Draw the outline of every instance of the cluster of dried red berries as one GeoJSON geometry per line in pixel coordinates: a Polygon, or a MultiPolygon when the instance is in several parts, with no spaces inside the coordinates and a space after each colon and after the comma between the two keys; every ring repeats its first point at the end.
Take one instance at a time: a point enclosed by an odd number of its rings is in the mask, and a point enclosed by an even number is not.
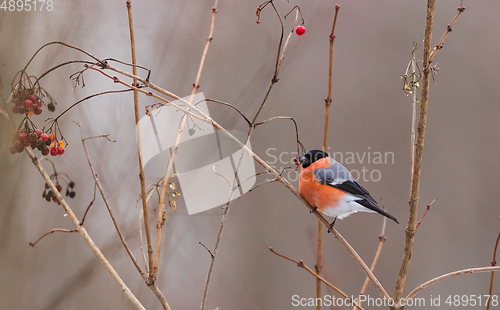
{"type": "MultiPolygon", "coordinates": [[[[43,197],[46,201],[50,202],[51,200],[59,204],[60,204],[56,196],[48,184],[45,184],[45,188],[42,194],[42,199],[43,197]]],[[[74,188],[75,184],[72,180],[68,185],[66,189],[66,194],[64,194],[68,197],[73,198],[75,197],[75,193],[74,188]]],[[[57,181],[56,185],[56,189],[60,192],[62,191],[62,187],[57,181]]]]}
{"type": "Polygon", "coordinates": [[[38,129],[33,129],[27,128],[25,129],[20,129],[14,133],[12,145],[10,146],[10,150],[11,154],[19,153],[23,152],[26,147],[30,147],[33,149],[37,149],[41,152],[43,156],[47,156],[49,153],[53,156],[60,155],[64,154],[64,141],[57,141],[54,134],[48,134],[43,133],[38,129]]]}
{"type": "Polygon", "coordinates": [[[12,112],[20,114],[38,115],[42,113],[42,102],[36,94],[32,93],[28,90],[19,90],[14,93],[13,100],[14,104],[12,107],[12,112]]]}

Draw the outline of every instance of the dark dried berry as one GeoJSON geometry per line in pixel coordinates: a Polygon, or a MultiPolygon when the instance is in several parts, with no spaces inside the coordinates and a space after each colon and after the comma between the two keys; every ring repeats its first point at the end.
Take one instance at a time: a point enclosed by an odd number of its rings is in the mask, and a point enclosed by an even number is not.
{"type": "Polygon", "coordinates": [[[50,152],[50,151],[49,147],[45,146],[42,146],[41,152],[43,156],[47,156],[50,152]]]}
{"type": "Polygon", "coordinates": [[[23,106],[17,106],[17,112],[20,114],[24,114],[26,111],[25,107],[23,106]]]}
{"type": "Polygon", "coordinates": [[[60,193],[62,189],[62,187],[59,183],[58,185],[57,183],[56,188],[60,193]]]}
{"type": "Polygon", "coordinates": [[[69,197],[71,198],[74,198],[75,196],[75,192],[73,191],[69,193],[69,197]]]}
{"type": "Polygon", "coordinates": [[[47,107],[50,112],[54,112],[55,110],[55,106],[51,101],[47,106],[47,107]]]}
{"type": "Polygon", "coordinates": [[[73,182],[72,180],[68,185],[68,187],[73,188],[74,188],[75,184],[74,180],[73,182]]]}

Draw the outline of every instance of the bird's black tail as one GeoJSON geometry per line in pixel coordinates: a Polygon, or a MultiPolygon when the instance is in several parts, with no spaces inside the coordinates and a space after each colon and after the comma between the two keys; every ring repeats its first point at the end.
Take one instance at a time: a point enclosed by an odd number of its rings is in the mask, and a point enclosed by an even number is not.
{"type": "Polygon", "coordinates": [[[369,201],[363,198],[364,199],[358,200],[355,201],[369,209],[374,211],[382,215],[383,215],[392,220],[398,224],[399,224],[398,220],[396,218],[385,211],[381,209],[376,205],[369,201]]]}

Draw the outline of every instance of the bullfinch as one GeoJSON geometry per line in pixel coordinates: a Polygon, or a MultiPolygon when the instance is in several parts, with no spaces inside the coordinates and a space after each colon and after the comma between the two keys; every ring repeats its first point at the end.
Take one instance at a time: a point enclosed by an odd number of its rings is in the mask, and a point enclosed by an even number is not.
{"type": "Polygon", "coordinates": [[[301,170],[299,177],[299,192],[310,205],[323,214],[335,218],[334,223],[337,218],[342,219],[356,212],[365,212],[378,213],[385,216],[399,224],[396,218],[378,207],[377,203],[364,187],[363,187],[354,180],[350,172],[343,166],[332,158],[325,152],[318,150],[311,150],[300,158],[301,170]]]}

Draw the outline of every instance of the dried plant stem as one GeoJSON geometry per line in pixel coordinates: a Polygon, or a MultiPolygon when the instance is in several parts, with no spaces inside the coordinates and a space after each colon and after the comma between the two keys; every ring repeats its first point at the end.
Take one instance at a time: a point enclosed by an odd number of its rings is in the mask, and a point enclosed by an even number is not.
{"type": "Polygon", "coordinates": [[[306,265],[304,264],[302,260],[298,261],[294,259],[281,254],[275,251],[272,247],[267,247],[270,251],[278,256],[293,262],[297,264],[297,266],[306,270],[311,274],[341,295],[345,298],[350,301],[354,304],[354,309],[359,308],[357,309],[363,310],[363,309],[357,302],[357,301],[352,300],[349,296],[339,289],[337,287],[326,280],[317,273],[315,272],[306,265]]]}
{"type": "Polygon", "coordinates": [[[491,272],[500,271],[500,266],[496,266],[494,267],[484,267],[470,268],[457,271],[445,274],[430,280],[420,285],[411,292],[405,299],[406,300],[412,299],[418,293],[428,287],[438,282],[457,276],[467,274],[479,273],[484,272],[491,272]]]}
{"type": "Polygon", "coordinates": [[[85,142],[88,138],[83,138],[83,134],[82,132],[81,125],[77,123],[80,128],[81,140],[85,155],[87,159],[90,170],[94,179],[95,184],[99,190],[99,191],[114,225],[116,230],[123,245],[134,265],[143,278],[146,280],[147,278],[146,274],[142,270],[134,256],[125,239],[120,229],[111,209],[108,202],[101,184],[94,169],[87,150],[85,142]]]}
{"type": "MultiPolygon", "coordinates": [[[[334,33],[338,14],[340,7],[338,4],[335,7],[335,14],[331,32],[329,36],[330,45],[329,62],[329,77],[327,98],[325,100],[325,117],[324,128],[323,147],[323,151],[327,152],[328,144],[328,139],[329,117],[330,112],[332,88],[333,80],[333,45],[335,37],[334,33]]],[[[315,268],[318,275],[321,275],[322,267],[322,241],[323,227],[322,223],[318,220],[317,239],[317,247],[316,264],[315,268]]],[[[321,281],[318,277],[316,280],[316,298],[321,298],[321,281]]],[[[321,310],[321,304],[317,304],[316,310],[321,310]]]]}
{"type": "MultiPolygon", "coordinates": [[[[146,198],[146,191],[144,170],[143,166],[142,145],[141,133],[139,124],[140,118],[138,99],[138,92],[134,88],[134,110],[136,129],[139,168],[140,172],[139,174],[141,191],[141,196],[144,218],[148,256],[148,264],[149,280],[148,285],[154,282],[153,269],[153,252],[151,236],[149,224],[148,212],[146,198]]],[[[131,1],[127,0],[126,4],[127,4],[128,17],[131,43],[132,65],[133,75],[137,75],[135,66],[136,62],[134,32],[131,5],[131,1]]],[[[133,85],[137,85],[137,81],[134,77],[133,81],[133,85]]]]}
{"type": "Polygon", "coordinates": [[[331,97],[332,92],[333,76],[333,45],[335,37],[334,33],[337,19],[338,12],[341,6],[337,5],[335,7],[335,15],[330,36],[329,37],[330,43],[329,66],[329,75],[328,94],[325,100],[325,121],[324,132],[323,147],[324,147],[323,151],[327,151],[326,147],[328,144],[328,132],[329,116],[329,112],[332,100],[331,97]]]}
{"type": "MultiPolygon", "coordinates": [[[[164,203],[170,176],[172,174],[174,162],[183,133],[189,117],[185,114],[182,118],[178,133],[167,168],[163,181],[158,207],[157,226],[157,240],[155,257],[153,271],[153,275],[156,276],[158,268],[161,245],[162,229],[164,220],[163,217],[164,203]]],[[[195,82],[193,85],[192,92],[189,101],[192,105],[197,89],[199,88],[199,84],[204,66],[207,53],[213,38],[215,19],[217,12],[217,4],[218,0],[216,1],[212,9],[212,16],[210,29],[208,38],[206,42],[200,62],[195,82]]]]}
{"type": "MultiPolygon", "coordinates": [[[[500,231],[497,237],[494,249],[493,258],[491,262],[492,266],[496,266],[497,261],[496,260],[496,255],[500,238],[500,231]]],[[[491,274],[489,292],[490,297],[492,294],[493,283],[494,277],[494,271],[492,271],[491,274]]],[[[488,301],[486,310],[489,310],[491,301],[491,297],[488,301]]]]}
{"type": "Polygon", "coordinates": [[[404,286],[410,263],[413,248],[414,238],[416,230],[419,192],[420,178],[423,150],[425,134],[427,111],[429,84],[430,77],[429,58],[431,47],[433,21],[435,0],[428,0],[425,32],[424,45],[424,55],[423,59],[424,67],[422,80],[422,84],[420,108],[420,113],[415,150],[415,159],[413,173],[413,180],[411,189],[409,218],[406,230],[405,247],[402,261],[395,288],[394,299],[398,303],[390,308],[397,309],[403,308],[398,301],[402,298],[404,286]]]}
{"type": "Polygon", "coordinates": [[[418,222],[417,223],[416,228],[418,228],[429,210],[430,210],[431,205],[438,199],[436,198],[429,204],[428,204],[425,211],[418,222]]]}
{"type": "Polygon", "coordinates": [[[61,232],[70,233],[77,232],[77,230],[75,229],[68,230],[70,229],[55,228],[57,229],[53,229],[44,234],[38,239],[34,242],[30,242],[29,245],[33,247],[43,238],[48,235],[55,232],[61,232]]]}
{"type": "Polygon", "coordinates": [[[411,63],[412,73],[411,77],[412,81],[412,112],[411,145],[411,166],[410,189],[410,194],[411,196],[411,191],[413,184],[413,176],[415,156],[416,130],[415,132],[416,124],[416,119],[417,101],[416,94],[418,79],[416,73],[416,65],[415,48],[413,48],[412,53],[412,59],[411,63]]]}
{"type": "Polygon", "coordinates": [[[145,309],[144,307],[123,281],[90,237],[85,228],[81,225],[79,220],[76,216],[71,208],[64,199],[40,163],[37,158],[33,153],[30,148],[26,148],[25,151],[31,159],[33,163],[39,171],[45,181],[49,186],[75,226],[77,231],[79,232],[85,241],[110,274],[115,281],[120,287],[122,291],[134,305],[136,309],[145,309]]]}

